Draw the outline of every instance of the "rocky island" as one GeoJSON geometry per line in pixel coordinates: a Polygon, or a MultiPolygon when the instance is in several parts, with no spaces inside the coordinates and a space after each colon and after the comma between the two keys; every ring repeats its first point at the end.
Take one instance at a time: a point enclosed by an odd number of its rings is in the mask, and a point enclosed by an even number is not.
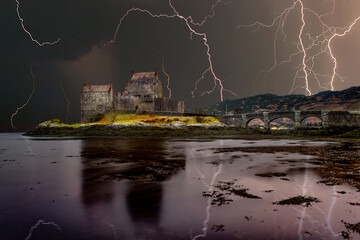
{"type": "Polygon", "coordinates": [[[338,127],[316,128],[310,128],[306,127],[293,129],[274,129],[250,128],[252,127],[243,128],[239,126],[223,124],[218,118],[211,116],[166,116],[147,114],[124,114],[110,113],[106,115],[99,115],[94,118],[92,122],[88,123],[67,124],[62,122],[58,119],[54,119],[41,123],[32,130],[25,133],[26,136],[72,136],[76,137],[89,136],[112,136],[135,137],[170,137],[175,136],[189,137],[212,136],[238,136],[250,138],[299,138],[322,139],[360,139],[360,127],[338,127]]]}

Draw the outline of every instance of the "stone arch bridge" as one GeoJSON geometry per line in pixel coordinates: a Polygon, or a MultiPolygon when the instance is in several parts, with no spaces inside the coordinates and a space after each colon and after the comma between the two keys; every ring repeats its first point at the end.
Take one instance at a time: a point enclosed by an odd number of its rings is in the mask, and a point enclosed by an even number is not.
{"type": "Polygon", "coordinates": [[[300,127],[302,121],[309,117],[315,117],[321,120],[322,124],[322,127],[339,126],[360,126],[360,111],[288,111],[284,112],[267,112],[251,113],[232,115],[222,116],[223,122],[230,125],[235,125],[243,127],[247,127],[249,122],[254,119],[259,119],[263,121],[266,128],[270,128],[270,123],[275,120],[281,118],[289,118],[295,122],[295,128],[300,127]]]}

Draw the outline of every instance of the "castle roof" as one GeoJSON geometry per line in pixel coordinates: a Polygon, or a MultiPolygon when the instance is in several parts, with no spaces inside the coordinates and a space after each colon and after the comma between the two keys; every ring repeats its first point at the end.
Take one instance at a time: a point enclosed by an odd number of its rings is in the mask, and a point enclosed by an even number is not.
{"type": "Polygon", "coordinates": [[[107,92],[111,90],[112,86],[111,84],[107,85],[84,85],[82,90],[83,94],[85,92],[107,92]]]}
{"type": "Polygon", "coordinates": [[[140,73],[134,73],[131,78],[130,80],[137,80],[145,78],[157,78],[157,76],[156,72],[142,72],[140,73]]]}

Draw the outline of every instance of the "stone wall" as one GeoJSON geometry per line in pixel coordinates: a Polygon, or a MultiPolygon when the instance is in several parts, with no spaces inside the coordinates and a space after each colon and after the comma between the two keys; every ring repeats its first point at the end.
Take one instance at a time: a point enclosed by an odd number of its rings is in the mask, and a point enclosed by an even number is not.
{"type": "Polygon", "coordinates": [[[175,112],[184,113],[185,111],[185,106],[183,101],[174,100],[167,98],[156,98],[155,100],[154,109],[153,109],[154,111],[163,112],[175,112]]]}
{"type": "Polygon", "coordinates": [[[92,118],[98,114],[105,114],[110,111],[113,107],[112,104],[113,104],[112,95],[110,92],[82,92],[81,97],[81,121],[82,123],[89,122],[92,118]]]}
{"type": "Polygon", "coordinates": [[[185,113],[185,105],[183,101],[174,100],[166,98],[144,97],[124,96],[117,94],[115,98],[114,105],[114,111],[123,111],[128,110],[142,112],[146,111],[149,112],[176,112],[185,113]]]}
{"type": "Polygon", "coordinates": [[[155,107],[155,101],[153,97],[145,97],[147,98],[142,97],[126,96],[121,96],[117,95],[116,99],[114,101],[114,110],[117,111],[125,110],[144,111],[153,111],[155,107]]]}

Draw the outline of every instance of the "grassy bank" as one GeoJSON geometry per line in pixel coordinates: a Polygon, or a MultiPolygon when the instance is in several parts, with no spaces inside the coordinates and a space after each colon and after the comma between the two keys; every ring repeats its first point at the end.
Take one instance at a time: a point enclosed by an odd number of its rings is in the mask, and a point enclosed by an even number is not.
{"type": "Polygon", "coordinates": [[[253,130],[227,126],[223,124],[216,118],[212,117],[190,116],[169,116],[149,115],[127,114],[119,114],[111,113],[104,116],[96,116],[93,123],[79,124],[66,124],[57,119],[55,119],[41,123],[34,129],[24,135],[39,136],[117,136],[136,137],[147,136],[151,137],[176,136],[224,136],[244,134],[245,135],[252,133],[253,130]]]}
{"type": "Polygon", "coordinates": [[[191,116],[166,116],[143,114],[121,114],[111,113],[104,116],[101,115],[94,117],[95,119],[94,123],[99,124],[129,124],[144,123],[148,125],[156,126],[181,125],[205,124],[220,124],[220,122],[217,118],[213,117],[191,116]]]}

